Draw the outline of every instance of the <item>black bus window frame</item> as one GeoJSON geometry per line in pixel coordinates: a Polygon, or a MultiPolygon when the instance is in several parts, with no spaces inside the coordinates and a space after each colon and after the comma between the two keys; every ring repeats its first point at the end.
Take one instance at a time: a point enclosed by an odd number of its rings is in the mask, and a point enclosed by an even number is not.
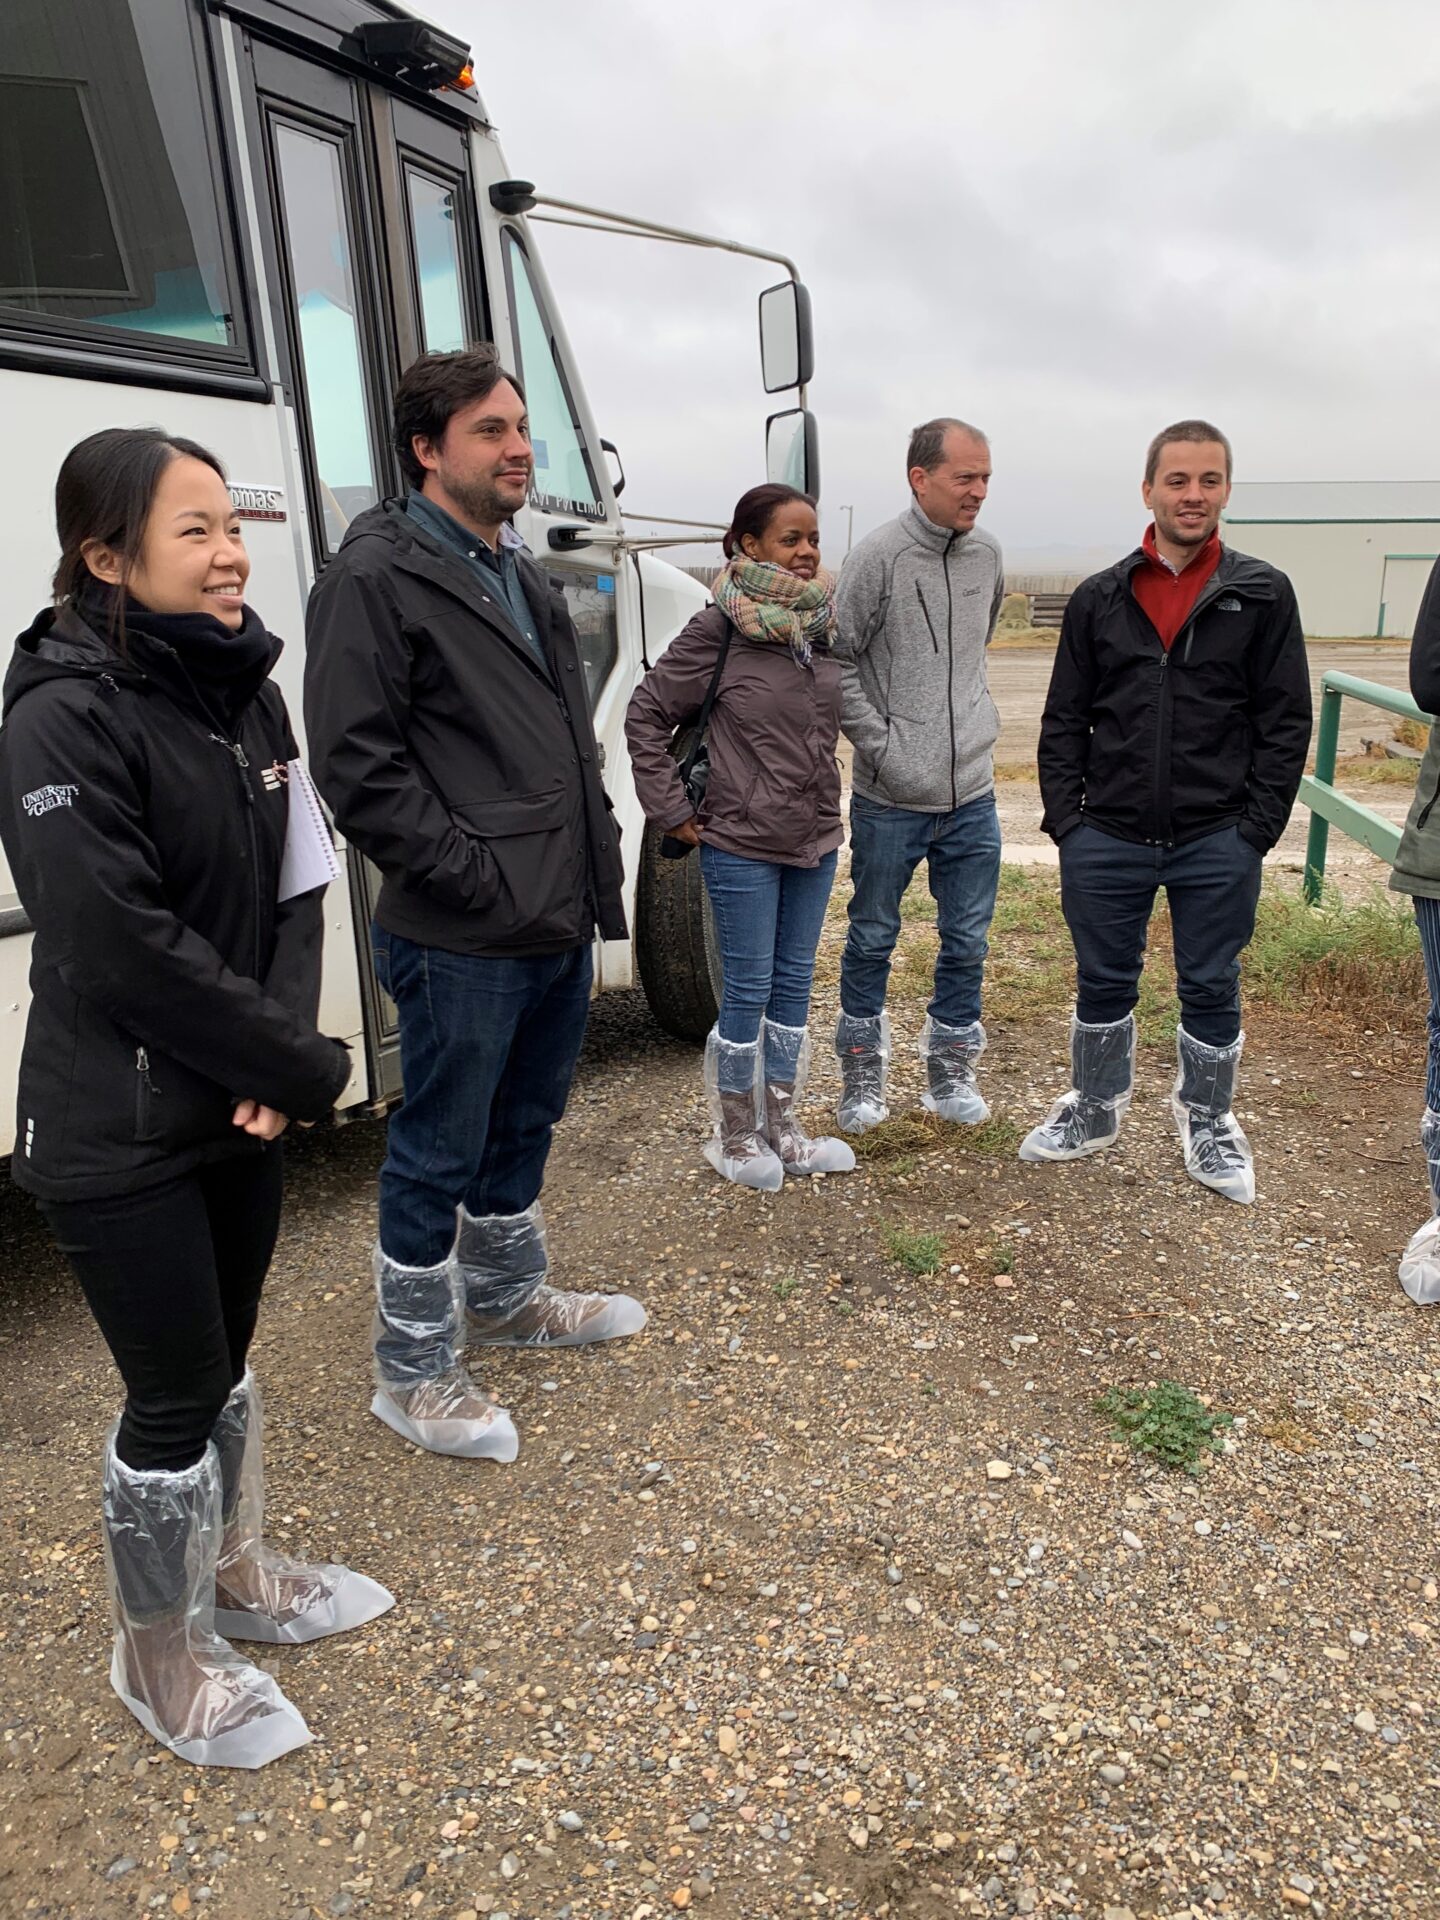
{"type": "MultiPolygon", "coordinates": [[[[239,206],[217,88],[215,50],[204,21],[188,0],[179,0],[195,75],[201,134],[212,192],[211,209],[218,252],[215,262],[227,308],[224,317],[234,339],[227,343],[208,342],[17,306],[0,292],[0,342],[12,341],[28,363],[43,363],[46,350],[53,350],[57,372],[81,358],[92,367],[97,356],[134,372],[149,364],[165,372],[164,385],[182,385],[184,369],[192,370],[201,384],[206,374],[242,375],[256,370],[249,300],[250,287],[240,243],[239,206]]],[[[108,205],[114,210],[113,162],[94,141],[92,151],[108,205]]],[[[75,84],[87,125],[95,126],[85,87],[62,75],[53,84],[75,84]]],[[[126,240],[115,220],[115,240],[123,255],[126,240]]],[[[162,101],[151,93],[158,120],[162,101]]],[[[4,76],[24,81],[31,75],[4,76]]]]}

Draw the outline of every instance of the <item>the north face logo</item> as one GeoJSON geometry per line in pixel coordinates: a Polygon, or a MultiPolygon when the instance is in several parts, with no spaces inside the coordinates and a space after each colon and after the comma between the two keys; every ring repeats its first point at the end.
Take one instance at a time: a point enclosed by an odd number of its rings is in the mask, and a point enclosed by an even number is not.
{"type": "Polygon", "coordinates": [[[1216,610],[1222,612],[1233,613],[1242,611],[1242,602],[1234,596],[1226,596],[1219,599],[1216,603],[1216,610]]]}

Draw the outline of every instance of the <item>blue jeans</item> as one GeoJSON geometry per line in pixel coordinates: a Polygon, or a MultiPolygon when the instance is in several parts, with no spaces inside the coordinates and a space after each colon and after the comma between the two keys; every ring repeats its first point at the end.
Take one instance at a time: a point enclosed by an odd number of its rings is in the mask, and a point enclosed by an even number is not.
{"type": "MultiPolygon", "coordinates": [[[[724,990],[717,1024],[720,1037],[732,1043],[751,1044],[757,1040],[762,1016],[782,1026],[801,1027],[807,1024],[815,958],[839,856],[833,851],[808,870],[739,856],[702,844],[701,864],[721,950],[724,990]]],[[[722,1090],[743,1091],[745,1087],[724,1087],[722,1062],[722,1090]]]]}
{"type": "Polygon", "coordinates": [[[1428,1053],[1426,1091],[1426,1105],[1431,1111],[1440,1112],[1440,900],[1416,895],[1413,900],[1430,994],[1428,1018],[1428,1053]]]}
{"type": "Polygon", "coordinates": [[[1239,955],[1252,936],[1262,877],[1262,855],[1231,826],[1172,848],[1130,843],[1084,823],[1068,832],[1060,846],[1062,906],[1077,955],[1077,1017],[1085,1023],[1110,1023],[1125,1019],[1137,1003],[1148,925],[1158,889],[1165,887],[1171,914],[1177,985],[1186,1033],[1206,1045],[1225,1048],[1240,1032],[1239,955]]]}
{"type": "Polygon", "coordinates": [[[589,944],[555,955],[511,958],[460,955],[415,943],[375,927],[371,931],[377,976],[399,1010],[404,1103],[389,1118],[387,1155],[380,1174],[379,1235],[383,1253],[402,1265],[430,1269],[446,1260],[456,1239],[458,1204],[475,1215],[520,1213],[538,1198],[555,1124],[563,1113],[587,1023],[593,956],[589,944]]]}
{"type": "Polygon", "coordinates": [[[842,962],[840,995],[843,1012],[853,1017],[874,1017],[883,1012],[891,961],[901,927],[900,903],[922,858],[927,860],[929,889],[936,902],[940,947],[929,1014],[939,1024],[965,1028],[980,1019],[982,977],[999,881],[1002,842],[993,792],[950,812],[932,813],[879,805],[857,794],[851,804],[852,882],[848,933],[842,962]]]}

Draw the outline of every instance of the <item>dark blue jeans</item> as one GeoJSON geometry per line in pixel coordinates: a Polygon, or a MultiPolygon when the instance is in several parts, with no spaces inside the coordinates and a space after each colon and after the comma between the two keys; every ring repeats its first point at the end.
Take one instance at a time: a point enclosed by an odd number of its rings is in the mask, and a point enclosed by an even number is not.
{"type": "Polygon", "coordinates": [[[929,1014],[937,1023],[962,1028],[980,1020],[982,978],[999,879],[1002,840],[992,792],[951,812],[934,813],[884,806],[854,794],[851,807],[852,883],[848,934],[842,962],[840,997],[843,1011],[853,1017],[874,1017],[883,1011],[893,951],[901,929],[900,903],[922,858],[927,861],[930,892],[936,901],[940,947],[929,1014]]]}
{"type": "Polygon", "coordinates": [[[833,851],[809,869],[744,857],[702,844],[701,865],[721,950],[724,989],[717,1025],[722,1039],[746,1045],[757,1040],[762,1016],[784,1026],[799,1027],[807,1024],[815,958],[839,856],[833,851]]]}
{"type": "Polygon", "coordinates": [[[1133,844],[1081,823],[1060,844],[1062,906],[1077,955],[1077,1016],[1085,1023],[1112,1023],[1126,1018],[1137,1002],[1149,922],[1158,889],[1165,888],[1171,915],[1178,991],[1185,1031],[1206,1046],[1231,1045],[1240,1032],[1239,956],[1252,936],[1262,877],[1262,856],[1231,826],[1175,848],[1133,844]]]}
{"type": "Polygon", "coordinates": [[[1427,1023],[1429,1044],[1427,1061],[1426,1104],[1431,1111],[1440,1112],[1440,900],[1416,895],[1413,900],[1430,994],[1430,1004],[1427,1023]]]}
{"type": "Polygon", "coordinates": [[[429,1269],[445,1261],[455,1240],[457,1205],[476,1215],[520,1213],[538,1198],[554,1127],[563,1113],[587,1023],[593,957],[589,944],[552,956],[500,958],[460,955],[418,944],[375,927],[371,930],[377,975],[399,1010],[404,1103],[389,1117],[388,1152],[380,1176],[380,1245],[388,1258],[407,1266],[429,1269]]]}

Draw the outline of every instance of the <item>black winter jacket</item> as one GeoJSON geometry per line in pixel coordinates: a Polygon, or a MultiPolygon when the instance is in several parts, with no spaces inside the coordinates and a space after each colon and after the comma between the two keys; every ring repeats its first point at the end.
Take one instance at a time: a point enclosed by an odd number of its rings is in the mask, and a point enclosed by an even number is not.
{"type": "Polygon", "coordinates": [[[383,929],[414,941],[466,955],[535,955],[563,951],[591,939],[597,923],[605,939],[625,938],[619,834],[603,789],[575,630],[563,602],[527,556],[518,556],[520,575],[552,668],[548,675],[476,570],[428,535],[393,501],[359,514],[312,595],[307,616],[306,721],[313,772],[341,830],[380,870],[384,880],[374,916],[383,929]]]}
{"type": "Polygon", "coordinates": [[[4,724],[0,731],[0,831],[22,904],[33,925],[32,999],[20,1069],[15,1182],[42,1198],[85,1200],[140,1189],[201,1163],[262,1149],[231,1122],[236,1101],[250,1097],[302,1121],[326,1115],[349,1078],[348,1051],[316,1030],[323,920],[319,893],[276,904],[287,816],[287,789],[274,771],[297,753],[281,694],[267,679],[281,648],[274,640],[228,736],[221,732],[174,650],[133,631],[124,661],[74,611],[45,612],[18,641],[4,685],[4,724]]]}
{"type": "Polygon", "coordinates": [[[1042,720],[1037,760],[1044,811],[1042,827],[1057,842],[1083,820],[1123,840],[1161,846],[1179,845],[1232,824],[1262,854],[1280,839],[1295,799],[1311,736],[1311,696],[1306,651],[1294,592],[1285,574],[1263,562],[1227,548],[1168,653],[1132,591],[1132,576],[1144,557],[1140,550],[1082,583],[1069,600],[1042,720]]]}

